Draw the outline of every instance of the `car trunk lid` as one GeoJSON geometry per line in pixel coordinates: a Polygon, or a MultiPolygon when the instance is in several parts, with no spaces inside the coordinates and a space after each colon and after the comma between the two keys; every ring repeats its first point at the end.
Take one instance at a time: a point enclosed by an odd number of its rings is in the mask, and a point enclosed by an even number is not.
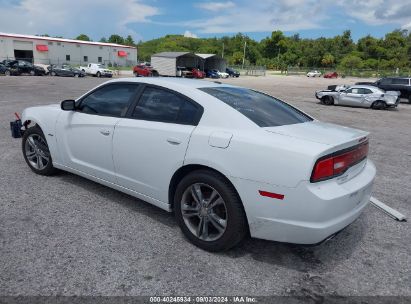
{"type": "MultiPolygon", "coordinates": [[[[270,133],[274,133],[324,145],[323,148],[317,150],[315,154],[314,161],[316,161],[326,156],[334,155],[338,155],[354,149],[356,150],[368,141],[368,137],[369,133],[364,131],[329,123],[325,123],[317,121],[311,121],[311,122],[273,127],[263,128],[270,133]]],[[[354,163],[350,165],[347,171],[338,178],[341,183],[349,180],[362,171],[364,164],[362,161],[361,164],[354,163]]],[[[304,150],[303,144],[300,149],[304,150]]]]}
{"type": "Polygon", "coordinates": [[[274,133],[297,138],[313,142],[324,144],[331,146],[338,146],[342,144],[356,143],[357,145],[360,139],[365,140],[369,133],[364,131],[330,123],[326,123],[314,120],[309,122],[273,127],[265,127],[264,130],[268,132],[274,133]]]}

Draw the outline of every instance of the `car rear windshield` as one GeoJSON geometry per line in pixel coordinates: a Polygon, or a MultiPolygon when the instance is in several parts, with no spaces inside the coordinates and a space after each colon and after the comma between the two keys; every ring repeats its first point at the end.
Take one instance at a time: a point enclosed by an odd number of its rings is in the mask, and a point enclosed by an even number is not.
{"type": "Polygon", "coordinates": [[[243,88],[221,87],[208,87],[199,89],[215,97],[230,106],[244,115],[260,127],[270,127],[294,124],[312,121],[310,117],[293,107],[273,97],[250,89],[243,88]]]}

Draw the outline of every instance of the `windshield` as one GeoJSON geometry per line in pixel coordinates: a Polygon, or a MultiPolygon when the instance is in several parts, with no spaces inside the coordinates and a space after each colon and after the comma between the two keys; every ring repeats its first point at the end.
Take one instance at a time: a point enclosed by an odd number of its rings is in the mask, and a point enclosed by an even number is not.
{"type": "Polygon", "coordinates": [[[210,87],[206,88],[200,88],[200,89],[225,103],[241,113],[260,127],[270,127],[301,123],[314,120],[312,118],[286,103],[268,95],[250,89],[233,87],[210,87]]]}

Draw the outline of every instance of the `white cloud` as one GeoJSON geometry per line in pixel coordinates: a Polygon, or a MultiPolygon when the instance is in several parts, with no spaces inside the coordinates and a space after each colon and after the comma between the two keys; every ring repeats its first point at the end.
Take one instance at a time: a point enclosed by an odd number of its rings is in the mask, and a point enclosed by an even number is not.
{"type": "MultiPolygon", "coordinates": [[[[326,0],[267,0],[265,1],[245,1],[238,5],[233,4],[231,8],[217,13],[213,18],[201,19],[184,22],[184,25],[193,28],[202,33],[224,33],[247,32],[264,32],[279,29],[285,31],[292,31],[319,28],[321,22],[328,16],[325,14],[326,0]]],[[[216,2],[207,3],[210,7],[216,7],[216,2]]],[[[216,11],[221,9],[214,8],[216,11]]]]}
{"type": "Polygon", "coordinates": [[[206,2],[198,4],[197,7],[207,10],[212,11],[218,11],[226,9],[235,7],[235,5],[233,2],[229,1],[227,2],[206,2]]]}
{"type": "Polygon", "coordinates": [[[365,23],[371,25],[394,24],[402,25],[411,23],[411,2],[399,0],[369,0],[365,1],[357,0],[338,0],[337,5],[341,7],[347,15],[352,17],[365,23]]]}
{"type": "Polygon", "coordinates": [[[184,33],[184,37],[191,38],[198,38],[198,36],[190,31],[188,30],[187,29],[184,33]]]}
{"type": "Polygon", "coordinates": [[[411,31],[411,22],[408,23],[401,26],[403,27],[400,28],[404,29],[409,30],[411,31]]]}
{"type": "Polygon", "coordinates": [[[131,29],[130,24],[137,22],[150,22],[150,17],[160,14],[159,8],[145,4],[140,0],[122,0],[121,3],[110,0],[27,0],[22,0],[19,4],[4,6],[0,6],[0,28],[4,32],[31,34],[41,34],[60,35],[66,38],[72,38],[81,33],[89,34],[94,33],[96,40],[109,34],[116,33],[122,35],[128,35],[139,36],[135,31],[131,29]]]}

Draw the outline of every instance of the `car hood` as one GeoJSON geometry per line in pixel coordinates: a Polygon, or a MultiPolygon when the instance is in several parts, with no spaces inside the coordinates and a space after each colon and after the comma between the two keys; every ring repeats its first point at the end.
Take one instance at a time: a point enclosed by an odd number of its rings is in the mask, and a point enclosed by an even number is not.
{"type": "Polygon", "coordinates": [[[369,133],[361,130],[355,129],[334,124],[317,121],[312,121],[308,122],[274,127],[269,127],[263,128],[268,132],[284,135],[313,142],[334,146],[338,146],[344,144],[348,145],[357,143],[365,140],[369,133]]]}

